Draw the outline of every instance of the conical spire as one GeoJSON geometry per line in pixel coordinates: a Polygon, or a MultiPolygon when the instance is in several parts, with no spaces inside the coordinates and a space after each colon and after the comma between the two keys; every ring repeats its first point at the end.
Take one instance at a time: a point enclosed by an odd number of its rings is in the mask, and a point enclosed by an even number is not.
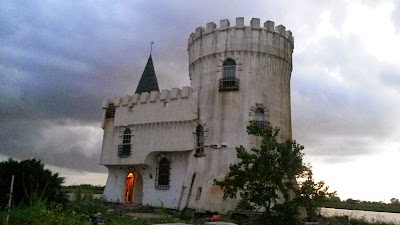
{"type": "Polygon", "coordinates": [[[159,87],[158,84],[157,79],[154,68],[151,53],[150,55],[146,65],[140,80],[135,93],[137,94],[141,94],[143,92],[159,91],[159,87]]]}

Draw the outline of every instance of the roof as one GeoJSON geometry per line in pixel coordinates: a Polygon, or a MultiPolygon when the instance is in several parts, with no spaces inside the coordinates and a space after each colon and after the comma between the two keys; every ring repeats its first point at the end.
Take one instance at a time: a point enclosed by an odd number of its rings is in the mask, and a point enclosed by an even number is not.
{"type": "Polygon", "coordinates": [[[157,80],[152,59],[152,56],[150,55],[142,75],[136,90],[135,94],[140,94],[144,92],[159,91],[159,88],[157,80]]]}

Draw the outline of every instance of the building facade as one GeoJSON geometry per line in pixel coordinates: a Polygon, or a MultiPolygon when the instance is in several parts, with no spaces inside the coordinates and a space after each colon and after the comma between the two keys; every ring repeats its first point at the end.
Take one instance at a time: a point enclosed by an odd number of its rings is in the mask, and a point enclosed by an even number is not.
{"type": "Polygon", "coordinates": [[[231,26],[229,20],[221,20],[219,28],[213,21],[204,27],[199,27],[190,35],[188,43],[190,87],[176,88],[159,91],[151,55],[148,61],[135,94],[106,100],[102,104],[104,111],[104,121],[102,125],[104,132],[101,160],[101,164],[108,168],[109,174],[104,193],[106,201],[157,206],[179,209],[190,208],[201,210],[224,212],[235,208],[237,200],[233,199],[223,200],[220,187],[213,185],[213,180],[223,178],[228,171],[230,164],[237,162],[235,147],[242,145],[248,149],[258,144],[258,139],[247,135],[246,128],[250,123],[280,127],[280,136],[282,140],[291,138],[290,82],[292,67],[292,54],[294,46],[292,33],[281,25],[277,26],[271,21],[267,21],[262,26],[257,18],[251,19],[250,26],[244,26],[244,17],[236,18],[236,26],[231,26]]]}

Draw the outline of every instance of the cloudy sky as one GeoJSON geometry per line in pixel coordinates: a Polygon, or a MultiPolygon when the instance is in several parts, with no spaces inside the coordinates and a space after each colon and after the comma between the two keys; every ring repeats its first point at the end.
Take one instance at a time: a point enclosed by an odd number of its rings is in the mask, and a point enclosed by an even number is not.
{"type": "Polygon", "coordinates": [[[186,44],[189,35],[196,27],[227,18],[233,25],[236,17],[245,17],[246,25],[254,17],[284,25],[293,32],[295,43],[292,79],[292,115],[294,139],[305,146],[305,160],[313,165],[316,178],[322,179],[343,198],[353,198],[365,200],[386,201],[393,197],[400,198],[400,70],[400,1],[361,0],[291,1],[244,1],[234,0],[212,1],[207,0],[190,2],[185,0],[153,1],[138,0],[132,1],[110,1],[2,0],[0,7],[0,161],[10,157],[21,159],[36,157],[66,178],[67,184],[91,183],[105,185],[107,171],[99,162],[103,131],[100,127],[102,113],[101,102],[104,98],[134,93],[149,54],[149,41],[155,41],[153,59],[160,86],[162,90],[189,85],[186,44]]]}

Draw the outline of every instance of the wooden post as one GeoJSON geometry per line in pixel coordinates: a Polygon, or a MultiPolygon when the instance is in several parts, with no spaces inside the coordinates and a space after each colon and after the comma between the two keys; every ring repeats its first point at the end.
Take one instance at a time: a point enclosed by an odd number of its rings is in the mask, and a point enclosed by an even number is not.
{"type": "Polygon", "coordinates": [[[9,215],[12,199],[13,188],[14,180],[14,175],[12,175],[11,185],[10,189],[10,193],[8,205],[8,209],[6,219],[6,224],[8,224],[9,220],[9,215]]]}

